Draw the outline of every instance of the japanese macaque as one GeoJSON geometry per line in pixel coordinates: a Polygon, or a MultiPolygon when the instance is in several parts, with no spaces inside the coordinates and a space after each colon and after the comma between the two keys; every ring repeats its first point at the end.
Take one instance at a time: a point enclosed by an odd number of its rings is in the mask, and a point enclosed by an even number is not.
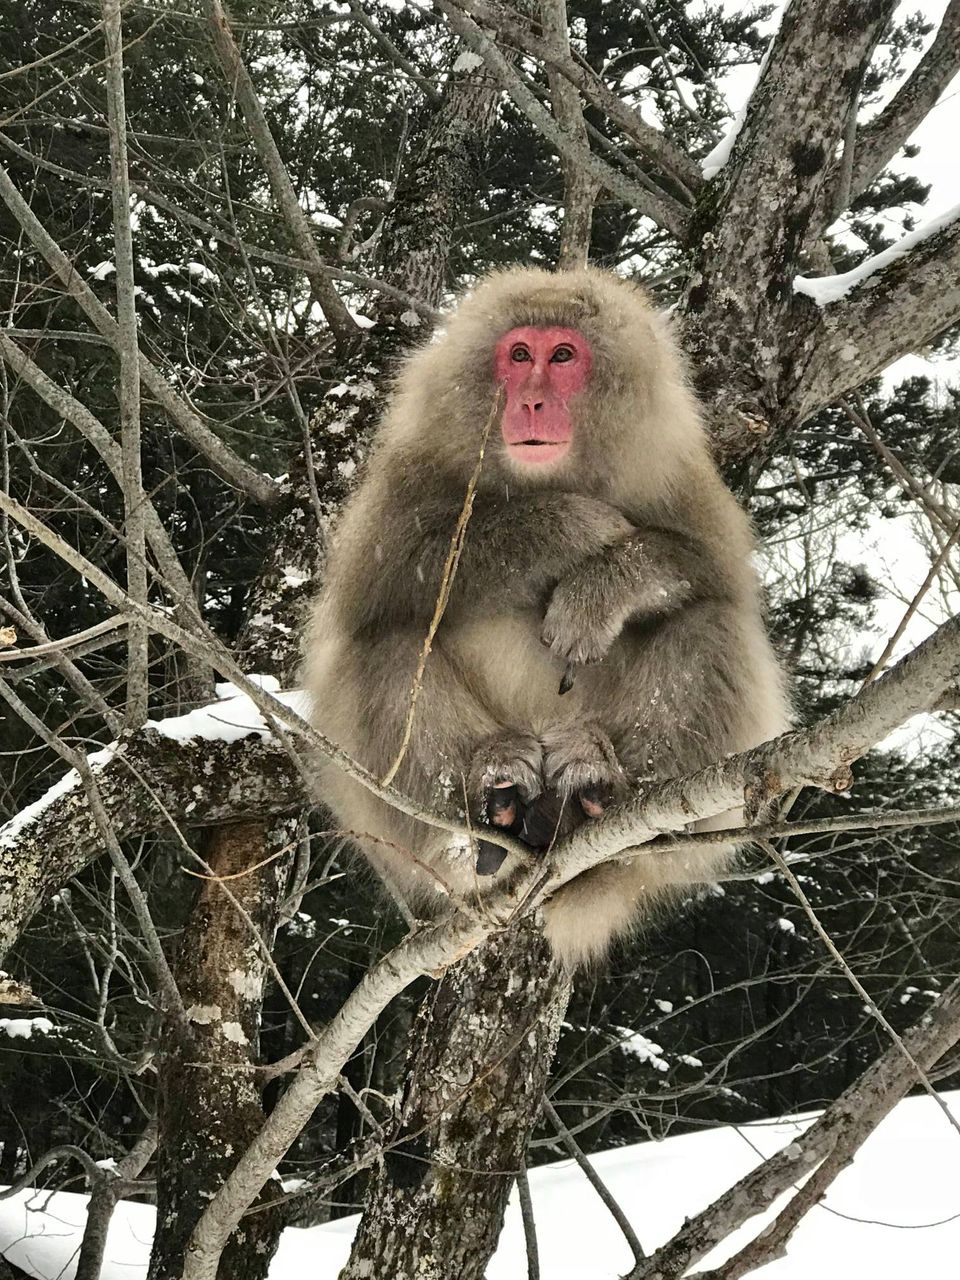
{"type": "MultiPolygon", "coordinates": [[[[456,309],[437,338],[406,360],[360,485],[341,517],[306,646],[316,726],[380,778],[389,772],[403,746],[419,657],[442,591],[449,595],[425,665],[412,727],[394,783],[409,796],[441,812],[508,830],[539,849],[577,823],[595,820],[644,781],[682,775],[778,734],[787,722],[781,675],[764,630],[748,521],[718,475],[674,339],[639,289],[599,270],[558,273],[519,268],[490,276],[456,309]],[[444,569],[474,475],[473,503],[453,581],[444,569]]],[[[321,763],[320,793],[344,828],[359,834],[365,856],[415,910],[482,890],[517,864],[492,845],[474,845],[397,813],[331,764],[321,763]]],[[[570,969],[598,957],[670,891],[711,879],[731,854],[720,845],[689,853],[636,854],[599,866],[562,887],[545,905],[545,929],[556,953],[570,969]]]]}

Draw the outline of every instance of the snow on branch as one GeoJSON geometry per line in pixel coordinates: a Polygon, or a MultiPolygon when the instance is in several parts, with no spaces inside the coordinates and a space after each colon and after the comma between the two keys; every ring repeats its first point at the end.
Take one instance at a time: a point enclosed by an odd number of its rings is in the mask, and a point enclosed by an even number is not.
{"type": "Polygon", "coordinates": [[[956,206],[913,232],[851,272],[821,280],[796,279],[795,288],[818,304],[821,321],[810,330],[810,358],[804,361],[795,407],[798,421],[836,401],[900,357],[921,348],[960,319],[960,206],[956,206]]]}
{"type": "Polygon", "coordinates": [[[823,307],[843,299],[853,289],[860,286],[870,287],[868,281],[885,267],[897,261],[925,240],[939,232],[960,218],[960,205],[956,205],[907,234],[886,249],[872,256],[852,270],[837,275],[818,277],[795,276],[793,284],[795,292],[811,298],[818,306],[823,307]]]}
{"type": "Polygon", "coordinates": [[[754,92],[765,72],[774,41],[770,40],[759,65],[753,85],[743,104],[734,114],[726,131],[719,141],[700,162],[702,176],[706,181],[714,178],[728,162],[735,143],[747,118],[754,92]]]}
{"type": "MultiPolygon", "coordinates": [[[[87,756],[116,836],[124,840],[174,823],[183,827],[208,826],[294,811],[307,803],[302,779],[287,754],[271,737],[262,716],[247,696],[223,696],[217,702],[165,721],[154,721],[87,756]]],[[[76,770],[69,770],[41,797],[0,827],[0,958],[4,955],[35,908],[104,851],[102,840],[76,770]]],[[[277,694],[286,706],[302,705],[302,693],[277,694]]],[[[227,695],[233,686],[223,685],[219,689],[227,695]]]]}

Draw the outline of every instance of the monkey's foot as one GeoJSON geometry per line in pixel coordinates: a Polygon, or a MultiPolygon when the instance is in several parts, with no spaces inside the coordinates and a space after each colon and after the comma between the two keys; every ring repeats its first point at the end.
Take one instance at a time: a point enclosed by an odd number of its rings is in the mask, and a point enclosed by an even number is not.
{"type": "MultiPolygon", "coordinates": [[[[525,818],[528,807],[541,792],[543,755],[539,741],[531,735],[505,734],[490,738],[475,751],[471,765],[468,783],[471,806],[478,821],[482,824],[501,828],[519,838],[523,839],[525,818]]],[[[481,875],[492,875],[498,870],[506,855],[505,850],[481,839],[476,872],[481,875]]]]}
{"type": "Polygon", "coordinates": [[[612,744],[606,733],[595,724],[558,726],[543,735],[544,770],[547,786],[555,791],[563,802],[574,801],[588,818],[600,818],[607,808],[625,798],[629,789],[628,778],[618,760],[612,744]]]}

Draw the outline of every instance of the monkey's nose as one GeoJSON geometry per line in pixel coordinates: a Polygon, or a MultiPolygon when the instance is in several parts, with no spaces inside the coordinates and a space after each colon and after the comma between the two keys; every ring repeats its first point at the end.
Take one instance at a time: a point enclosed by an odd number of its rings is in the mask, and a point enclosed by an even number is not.
{"type": "Polygon", "coordinates": [[[532,413],[542,410],[544,403],[543,401],[538,401],[528,400],[524,406],[532,413]]]}

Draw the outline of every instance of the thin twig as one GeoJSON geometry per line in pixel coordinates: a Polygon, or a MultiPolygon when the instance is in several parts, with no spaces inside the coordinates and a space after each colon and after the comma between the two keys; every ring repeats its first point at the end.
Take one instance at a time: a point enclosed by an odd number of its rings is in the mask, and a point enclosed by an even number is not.
{"type": "Polygon", "coordinates": [[[549,1099],[545,1097],[542,1104],[544,1113],[554,1127],[563,1147],[575,1161],[617,1224],[628,1243],[636,1263],[642,1262],[646,1255],[631,1223],[559,1115],[549,1099]]]}
{"type": "Polygon", "coordinates": [[[462,508],[453,533],[444,566],[433,616],[423,643],[410,694],[408,711],[398,754],[382,780],[382,785],[387,786],[392,783],[403,761],[411,739],[417,703],[432,645],[449,600],[463,548],[473,505],[476,488],[481,472],[487,443],[492,426],[499,413],[503,390],[498,388],[490,413],[483,429],[477,461],[468,483],[462,508]]]}
{"type": "MultiPolygon", "coordinates": [[[[112,184],[120,377],[118,389],[120,407],[122,466],[128,592],[133,600],[147,604],[147,580],[145,518],[141,462],[139,346],[136,310],[124,85],[121,0],[104,0],[102,8],[106,49],[106,79],[112,184]]],[[[136,728],[146,720],[148,700],[148,630],[142,621],[131,620],[128,631],[127,695],[124,720],[128,728],[136,728]]]]}
{"type": "Polygon", "coordinates": [[[865,687],[881,674],[894,651],[907,626],[930,588],[939,575],[960,535],[960,521],[954,529],[933,562],[924,581],[915,594],[887,642],[879,658],[865,679],[861,687],[865,687]]]}
{"type": "Polygon", "coordinates": [[[914,1071],[921,1085],[942,1111],[950,1125],[960,1134],[960,1121],[954,1117],[946,1103],[930,1081],[926,1073],[918,1064],[902,1038],[876,1004],[848,963],[821,922],[801,885],[781,853],[771,843],[765,842],[763,847],[784,877],[817,934],[854,989],[864,1002],[868,1011],[874,1016],[914,1071]]]}
{"type": "MultiPolygon", "coordinates": [[[[204,0],[214,47],[225,78],[236,99],[286,225],[301,254],[318,269],[324,265],[306,215],[302,209],[251,78],[234,39],[230,24],[220,0],[204,0]]],[[[352,345],[359,337],[359,327],[331,282],[321,271],[312,277],[316,297],[339,347],[352,345]]]]}
{"type": "Polygon", "coordinates": [[[524,1235],[527,1264],[527,1280],[540,1280],[539,1254],[535,1219],[526,1161],[522,1158],[516,1180],[524,1235]]]}
{"type": "Polygon", "coordinates": [[[0,662],[10,662],[36,658],[43,655],[57,653],[81,645],[87,641],[110,633],[127,625],[128,619],[122,615],[115,615],[80,632],[64,637],[26,648],[13,649],[8,652],[0,652],[0,662]]]}

